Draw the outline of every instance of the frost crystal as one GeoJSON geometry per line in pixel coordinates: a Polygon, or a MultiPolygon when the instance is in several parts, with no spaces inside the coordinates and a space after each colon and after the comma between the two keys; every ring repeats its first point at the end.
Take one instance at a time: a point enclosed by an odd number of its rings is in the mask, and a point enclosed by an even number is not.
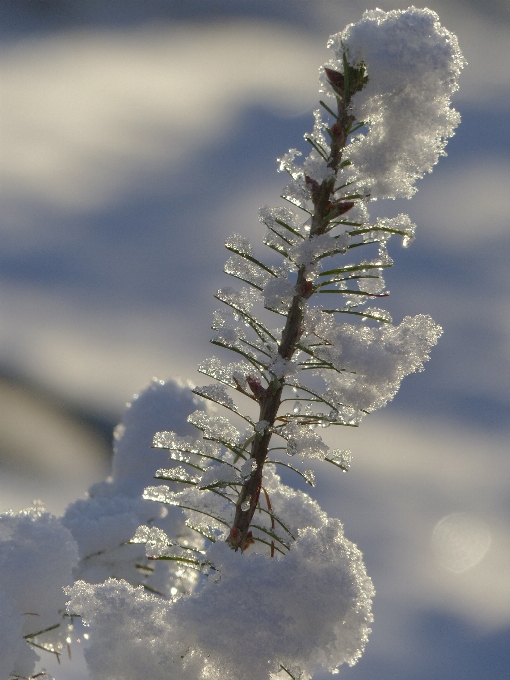
{"type": "Polygon", "coordinates": [[[226,288],[218,290],[216,298],[226,303],[234,309],[245,313],[249,312],[251,308],[260,298],[260,297],[255,290],[245,288],[240,291],[238,291],[232,288],[226,288]]]}
{"type": "Polygon", "coordinates": [[[210,439],[230,444],[234,446],[238,444],[240,440],[240,432],[232,425],[228,419],[220,416],[210,416],[201,411],[196,411],[188,417],[188,422],[203,431],[205,439],[210,439]]]}
{"type": "MultiPolygon", "coordinates": [[[[311,197],[311,191],[307,186],[305,180],[301,179],[302,180],[296,180],[287,185],[282,192],[282,197],[295,205],[295,206],[306,209],[311,197]]],[[[267,243],[266,238],[263,242],[267,243]]]]}
{"type": "Polygon", "coordinates": [[[252,248],[250,242],[245,238],[237,234],[233,234],[227,240],[225,244],[226,248],[234,251],[241,254],[252,255],[252,248]]]}
{"type": "Polygon", "coordinates": [[[319,257],[329,252],[332,252],[338,248],[338,242],[327,234],[319,236],[315,236],[307,240],[292,248],[289,252],[291,259],[298,265],[310,265],[319,257]]]}
{"type": "Polygon", "coordinates": [[[390,314],[386,310],[378,308],[369,307],[365,309],[365,316],[381,322],[390,323],[392,322],[392,318],[390,314]]]}
{"type": "Polygon", "coordinates": [[[144,499],[176,506],[178,503],[176,492],[172,491],[167,485],[159,485],[157,486],[151,486],[146,488],[143,493],[143,497],[144,499]]]}
{"type": "Polygon", "coordinates": [[[155,527],[150,527],[143,525],[137,528],[137,530],[134,536],[131,540],[132,543],[144,543],[142,544],[151,543],[163,543],[168,544],[169,540],[167,535],[162,530],[155,527]]]}
{"type": "Polygon", "coordinates": [[[276,233],[286,239],[292,244],[297,243],[303,238],[306,232],[303,225],[295,213],[288,209],[283,207],[271,208],[265,206],[259,209],[259,220],[267,226],[269,230],[276,233]]]}
{"type": "Polygon", "coordinates": [[[307,178],[314,180],[319,183],[334,177],[334,170],[328,166],[323,156],[316,152],[311,152],[303,164],[303,170],[307,178]]]}
{"type": "Polygon", "coordinates": [[[234,255],[229,258],[224,267],[224,272],[251,284],[255,287],[261,289],[270,278],[271,275],[265,270],[238,255],[234,255]]]}
{"type": "Polygon", "coordinates": [[[336,465],[345,471],[349,470],[352,460],[352,452],[349,450],[335,450],[329,453],[328,458],[336,465]]]}
{"type": "Polygon", "coordinates": [[[415,236],[416,225],[412,223],[409,216],[405,214],[400,214],[394,218],[378,218],[376,222],[375,227],[379,229],[393,230],[401,234],[403,239],[403,246],[406,247],[414,240],[415,236]]]}
{"type": "Polygon", "coordinates": [[[297,372],[297,368],[295,364],[291,361],[285,359],[278,354],[268,368],[269,372],[277,378],[279,379],[283,379],[289,376],[293,375],[297,372]]]}
{"type": "Polygon", "coordinates": [[[194,452],[199,450],[195,445],[195,440],[191,437],[180,437],[174,432],[167,431],[163,432],[157,432],[153,438],[153,445],[155,448],[176,449],[183,449],[187,451],[192,448],[194,452]]]}
{"type": "Polygon", "coordinates": [[[319,459],[323,460],[327,455],[329,449],[318,434],[308,428],[300,427],[297,423],[291,422],[279,430],[278,434],[287,440],[287,451],[288,455],[295,456],[294,455],[319,459]]]}
{"type": "Polygon", "coordinates": [[[260,420],[262,421],[257,422],[254,427],[255,431],[256,432],[261,434],[267,430],[270,424],[269,422],[265,420],[260,420]]]}
{"type": "Polygon", "coordinates": [[[224,366],[217,357],[213,357],[202,362],[198,368],[199,372],[209,376],[230,387],[236,387],[239,383],[245,389],[247,388],[246,377],[253,374],[254,370],[253,365],[246,362],[233,362],[224,366]]]}
{"type": "Polygon", "coordinates": [[[224,385],[213,384],[207,386],[194,388],[193,392],[198,395],[215,402],[228,408],[233,411],[237,411],[237,406],[229,395],[224,385]]]}
{"type": "Polygon", "coordinates": [[[264,289],[264,306],[268,309],[279,311],[281,313],[286,313],[290,305],[295,294],[295,286],[289,279],[273,278],[269,280],[264,289]]]}
{"type": "Polygon", "coordinates": [[[294,159],[302,155],[302,153],[296,149],[291,149],[285,154],[281,158],[277,159],[279,163],[279,172],[286,171],[294,180],[302,178],[304,174],[302,168],[294,162],[294,159]]]}
{"type": "Polygon", "coordinates": [[[366,292],[372,294],[380,293],[385,287],[385,283],[383,277],[379,276],[379,277],[372,275],[358,280],[358,287],[360,291],[366,292]]]}
{"type": "Polygon", "coordinates": [[[210,466],[203,474],[200,480],[200,487],[202,488],[212,486],[225,486],[230,483],[239,482],[241,478],[239,470],[234,467],[234,466],[226,464],[210,466]]]}

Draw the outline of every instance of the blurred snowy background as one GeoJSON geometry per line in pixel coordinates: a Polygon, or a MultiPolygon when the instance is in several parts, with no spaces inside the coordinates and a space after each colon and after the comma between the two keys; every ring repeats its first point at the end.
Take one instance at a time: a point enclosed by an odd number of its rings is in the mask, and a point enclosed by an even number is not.
{"type": "MultiPolygon", "coordinates": [[[[111,431],[128,399],[154,376],[202,383],[194,367],[213,351],[207,344],[216,288],[225,284],[223,241],[233,230],[258,240],[257,207],[276,204],[286,178],[276,173],[276,157],[295,145],[305,150],[302,134],[310,130],[317,99],[317,69],[328,57],[326,38],[362,16],[366,0],[0,0],[1,157],[0,175],[0,509],[20,509],[39,497],[56,513],[107,471],[111,431]]],[[[337,446],[354,450],[353,466],[348,476],[322,470],[315,495],[327,511],[345,521],[347,535],[361,547],[377,590],[373,637],[360,664],[341,673],[348,680],[508,680],[510,664],[510,307],[509,303],[510,211],[510,6],[507,0],[433,0],[426,5],[438,12],[444,26],[456,33],[468,62],[455,103],[464,118],[434,174],[421,181],[414,200],[377,204],[378,214],[409,213],[418,226],[418,238],[410,249],[390,248],[396,265],[386,276],[392,295],[387,306],[397,323],[405,314],[429,313],[445,329],[424,374],[409,377],[391,407],[368,418],[358,431],[338,434],[337,446]]],[[[55,670],[58,680],[86,678],[80,658],[55,670]]],[[[376,1],[382,9],[406,8],[409,2],[376,1]]]]}

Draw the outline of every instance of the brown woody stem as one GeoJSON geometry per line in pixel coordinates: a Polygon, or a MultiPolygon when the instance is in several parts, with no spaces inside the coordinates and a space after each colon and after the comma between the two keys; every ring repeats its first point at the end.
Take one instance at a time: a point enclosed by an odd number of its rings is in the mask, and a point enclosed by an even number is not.
{"type": "MultiPolygon", "coordinates": [[[[236,506],[235,518],[227,541],[234,550],[244,550],[250,543],[250,524],[257,508],[262,487],[263,469],[267,457],[272,435],[272,429],[281,404],[284,380],[274,377],[267,388],[256,395],[260,405],[259,421],[264,421],[268,424],[263,432],[256,433],[251,447],[251,460],[255,461],[254,469],[242,486],[236,506]]],[[[313,180],[306,180],[312,187],[312,199],[314,207],[308,240],[325,232],[331,219],[352,207],[352,203],[348,205],[335,201],[333,195],[336,177],[342,160],[342,155],[354,117],[347,114],[348,99],[339,89],[341,80],[330,74],[336,73],[326,72],[337,93],[338,111],[337,121],[330,130],[331,138],[331,150],[328,160],[328,166],[334,170],[335,175],[319,184],[313,180]]],[[[303,265],[299,268],[295,289],[296,293],[291,303],[277,353],[285,360],[290,360],[294,354],[303,331],[303,310],[307,299],[312,295],[313,287],[307,279],[309,268],[303,265]]]]}

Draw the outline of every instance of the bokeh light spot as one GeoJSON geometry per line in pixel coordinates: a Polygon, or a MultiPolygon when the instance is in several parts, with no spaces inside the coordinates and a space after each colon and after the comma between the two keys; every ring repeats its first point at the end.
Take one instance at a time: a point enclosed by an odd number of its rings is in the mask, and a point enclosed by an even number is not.
{"type": "Polygon", "coordinates": [[[486,554],[490,546],[491,540],[490,532],[486,524],[476,516],[465,513],[452,513],[442,518],[436,525],[432,533],[432,548],[437,560],[444,568],[456,573],[462,573],[473,567],[481,561],[486,554]]]}

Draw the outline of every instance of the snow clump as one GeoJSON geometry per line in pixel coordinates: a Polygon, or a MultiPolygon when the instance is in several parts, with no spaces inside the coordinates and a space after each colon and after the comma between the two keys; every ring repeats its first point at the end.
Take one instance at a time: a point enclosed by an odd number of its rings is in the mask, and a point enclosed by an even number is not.
{"type": "Polygon", "coordinates": [[[9,511],[0,515],[0,679],[5,680],[11,676],[30,677],[39,658],[30,642],[46,647],[49,651],[60,652],[64,645],[67,629],[63,616],[65,609],[65,598],[63,587],[73,582],[72,571],[78,560],[77,546],[70,532],[62,526],[59,520],[45,511],[41,505],[36,504],[32,507],[17,513],[9,511]]]}
{"type": "Polygon", "coordinates": [[[169,672],[182,680],[194,680],[198,677],[215,680],[268,680],[283,668],[299,668],[303,680],[322,667],[333,672],[341,663],[354,664],[362,653],[370,630],[373,586],[366,574],[360,551],[344,537],[341,521],[328,518],[312,500],[303,504],[303,492],[271,488],[272,498],[280,513],[299,507],[298,519],[307,524],[296,530],[297,538],[284,558],[272,558],[249,549],[247,553],[234,552],[224,541],[215,542],[205,555],[216,568],[196,594],[171,602],[149,595],[125,582],[112,579],[101,585],[78,583],[68,591],[71,597],[69,608],[80,614],[91,629],[91,643],[85,654],[92,680],[117,677],[129,680],[149,676],[154,680],[167,680],[169,672]]]}
{"type": "Polygon", "coordinates": [[[62,522],[72,533],[78,545],[80,559],[73,576],[91,583],[99,583],[111,577],[123,578],[133,585],[143,585],[166,595],[189,591],[195,584],[195,575],[166,563],[147,564],[143,546],[129,543],[140,525],[159,526],[170,534],[196,542],[196,538],[186,526],[179,510],[156,505],[142,498],[143,489],[153,482],[155,469],[168,465],[168,455],[152,448],[154,432],[172,427],[187,435],[195,429],[186,424],[186,416],[200,404],[200,400],[177,382],[154,379],[128,406],[122,422],[115,430],[114,454],[111,477],[90,487],[88,498],[77,500],[68,507],[62,522]]]}
{"type": "MultiPolygon", "coordinates": [[[[436,164],[455,128],[460,123],[460,116],[450,105],[451,96],[458,88],[458,77],[465,63],[456,36],[440,25],[438,15],[431,10],[411,7],[406,10],[394,10],[387,12],[380,9],[366,11],[361,21],[350,25],[343,31],[330,37],[328,45],[335,53],[336,58],[325,66],[337,71],[343,71],[342,56],[345,50],[350,64],[365,63],[369,83],[353,97],[352,110],[357,119],[366,122],[368,131],[348,146],[349,158],[353,164],[350,169],[358,185],[374,198],[412,197],[416,190],[413,184],[436,164]]],[[[331,87],[323,75],[323,88],[331,94],[331,87]]]]}

